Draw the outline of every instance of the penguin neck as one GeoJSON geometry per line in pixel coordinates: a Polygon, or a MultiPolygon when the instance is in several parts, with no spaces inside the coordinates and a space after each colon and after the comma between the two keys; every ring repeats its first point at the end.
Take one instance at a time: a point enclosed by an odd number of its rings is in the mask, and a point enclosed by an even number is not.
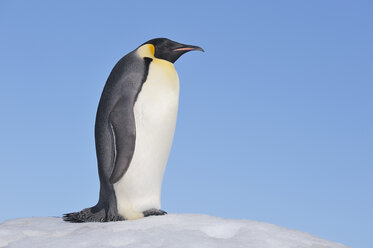
{"type": "Polygon", "coordinates": [[[154,56],[155,50],[155,49],[154,45],[150,44],[144,44],[137,49],[137,55],[142,58],[151,58],[152,60],[151,64],[153,64],[159,66],[164,69],[163,72],[164,72],[164,76],[168,76],[173,81],[177,82],[176,84],[178,85],[178,81],[179,82],[177,73],[174,67],[174,64],[166,60],[157,58],[154,56]]]}
{"type": "Polygon", "coordinates": [[[146,57],[154,59],[155,49],[154,45],[150,44],[144,44],[137,49],[137,53],[140,57],[144,58],[146,57]]]}
{"type": "Polygon", "coordinates": [[[156,61],[162,63],[169,64],[170,67],[171,65],[173,69],[174,67],[173,63],[170,62],[166,60],[157,58],[154,56],[155,52],[155,48],[154,45],[150,44],[145,44],[141,46],[137,49],[137,54],[142,58],[150,58],[154,60],[152,61],[156,61]]]}

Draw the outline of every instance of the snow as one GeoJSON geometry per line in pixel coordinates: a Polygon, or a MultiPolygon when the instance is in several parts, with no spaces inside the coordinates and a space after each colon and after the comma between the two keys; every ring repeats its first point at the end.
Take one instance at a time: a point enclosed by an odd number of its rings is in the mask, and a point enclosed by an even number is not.
{"type": "Polygon", "coordinates": [[[12,248],[16,247],[41,248],[61,248],[74,247],[81,248],[86,247],[95,248],[108,247],[143,248],[147,247],[178,248],[196,247],[201,248],[222,248],[226,247],[267,248],[341,248],[346,246],[319,238],[303,232],[291,230],[271,224],[247,220],[238,220],[226,219],[204,215],[188,214],[167,214],[169,215],[143,218],[138,220],[103,223],[68,223],[57,217],[39,217],[9,220],[0,224],[0,247],[12,248]]]}

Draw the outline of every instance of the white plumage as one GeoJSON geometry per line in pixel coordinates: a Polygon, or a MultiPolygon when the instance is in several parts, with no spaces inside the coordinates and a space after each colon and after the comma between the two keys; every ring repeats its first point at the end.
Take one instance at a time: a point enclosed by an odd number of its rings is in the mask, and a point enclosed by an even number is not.
{"type": "MultiPolygon", "coordinates": [[[[114,186],[118,207],[118,213],[122,215],[125,219],[135,219],[143,217],[142,212],[153,208],[160,209],[161,186],[164,172],[172,144],[176,123],[178,109],[179,93],[179,81],[177,73],[172,63],[165,60],[158,59],[152,56],[153,60],[150,64],[147,78],[142,87],[134,107],[134,111],[136,126],[136,139],[134,155],[126,173],[114,186]]],[[[143,51],[139,50],[138,55],[144,57],[143,51]]]]}

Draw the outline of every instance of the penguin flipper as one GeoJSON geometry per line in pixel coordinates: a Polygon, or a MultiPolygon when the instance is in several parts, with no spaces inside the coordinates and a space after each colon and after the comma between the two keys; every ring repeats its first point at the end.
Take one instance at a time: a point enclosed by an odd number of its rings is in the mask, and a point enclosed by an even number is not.
{"type": "Polygon", "coordinates": [[[121,179],[128,169],[134,153],[135,147],[136,134],[135,119],[133,109],[133,104],[134,100],[133,97],[123,96],[115,105],[110,115],[110,122],[113,135],[115,152],[114,167],[112,173],[110,177],[110,183],[113,184],[117,182],[121,179]]]}

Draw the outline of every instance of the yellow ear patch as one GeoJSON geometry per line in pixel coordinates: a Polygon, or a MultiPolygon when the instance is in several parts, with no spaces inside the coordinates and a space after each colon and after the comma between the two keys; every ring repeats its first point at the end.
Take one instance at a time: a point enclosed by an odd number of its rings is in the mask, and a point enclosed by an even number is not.
{"type": "Polygon", "coordinates": [[[150,53],[151,51],[151,53],[153,57],[155,53],[155,49],[154,45],[150,44],[149,47],[150,53]]]}
{"type": "Polygon", "coordinates": [[[154,45],[150,44],[146,44],[138,48],[138,54],[142,57],[147,57],[154,58],[155,49],[154,45]]]}

